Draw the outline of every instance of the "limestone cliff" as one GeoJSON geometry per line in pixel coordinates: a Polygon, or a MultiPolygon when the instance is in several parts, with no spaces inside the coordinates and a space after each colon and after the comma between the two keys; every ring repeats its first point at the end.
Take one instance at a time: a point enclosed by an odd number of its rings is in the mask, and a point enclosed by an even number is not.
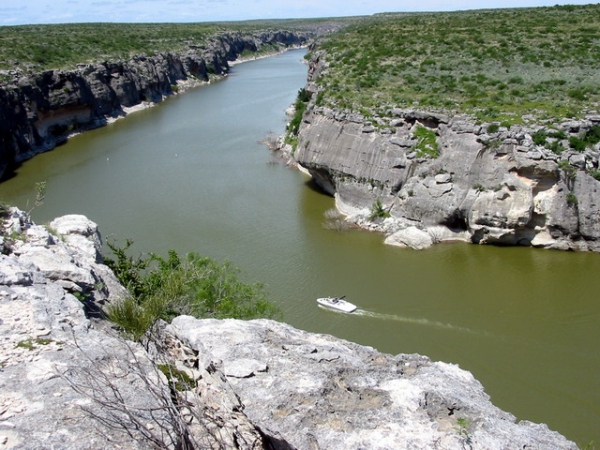
{"type": "MultiPolygon", "coordinates": [[[[600,251],[599,165],[600,143],[579,152],[569,149],[568,139],[599,128],[600,116],[589,116],[579,121],[567,120],[560,123],[532,122],[528,125],[506,128],[493,124],[477,124],[467,116],[451,116],[422,110],[390,109],[385,117],[366,118],[359,113],[316,106],[314,94],[300,125],[295,161],[307,170],[324,191],[336,197],[338,208],[361,226],[384,231],[388,236],[388,243],[422,248],[446,239],[458,239],[481,244],[522,245],[549,248],[600,251]],[[386,214],[374,221],[367,220],[373,205],[380,200],[386,214]],[[434,149],[422,149],[419,134],[423,130],[435,139],[434,149]],[[536,144],[533,136],[547,131],[561,137],[544,139],[536,144]]],[[[317,58],[312,64],[307,89],[316,94],[317,89],[312,82],[322,68],[317,58]]]]}
{"type": "Polygon", "coordinates": [[[308,333],[274,321],[200,320],[183,315],[169,324],[159,324],[143,345],[126,341],[97,316],[97,307],[126,294],[102,260],[98,227],[84,216],[72,215],[53,220],[49,229],[33,224],[24,213],[12,208],[4,219],[0,260],[0,447],[20,449],[59,448],[63,449],[146,448],[175,449],[406,449],[413,448],[454,449],[529,448],[576,449],[576,445],[544,425],[516,421],[515,417],[494,407],[473,375],[450,364],[434,362],[423,356],[402,354],[394,356],[326,335],[308,333]]]}
{"type": "Polygon", "coordinates": [[[53,148],[72,133],[104,125],[111,119],[125,114],[126,109],[147,102],[158,102],[175,91],[178,82],[208,81],[211,74],[224,75],[229,69],[229,62],[236,60],[243,52],[255,52],[266,46],[277,46],[281,48],[305,45],[314,32],[266,31],[261,33],[249,34],[231,32],[217,35],[205,47],[191,47],[182,53],[160,53],[152,56],[138,55],[124,61],[106,61],[98,64],[82,65],[73,70],[50,70],[42,73],[26,75],[15,71],[13,82],[0,87],[0,177],[12,166],[29,158],[36,154],[53,148]]]}

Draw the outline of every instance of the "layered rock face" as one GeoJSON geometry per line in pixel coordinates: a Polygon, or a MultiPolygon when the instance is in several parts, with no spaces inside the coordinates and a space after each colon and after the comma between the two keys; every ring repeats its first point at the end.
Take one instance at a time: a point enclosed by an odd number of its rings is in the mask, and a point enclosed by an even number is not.
{"type": "Polygon", "coordinates": [[[28,221],[27,215],[13,208],[7,217],[0,266],[0,447],[17,449],[190,448],[217,449],[400,449],[529,448],[576,449],[576,445],[543,425],[516,421],[513,416],[494,407],[474,376],[453,365],[433,361],[418,355],[389,355],[330,336],[308,333],[275,321],[201,320],[184,315],[156,326],[143,345],[126,341],[98,316],[96,307],[127,294],[102,261],[97,225],[82,216],[72,215],[53,220],[49,231],[28,221]]]}
{"type": "Polygon", "coordinates": [[[325,335],[307,333],[273,321],[198,320],[188,316],[180,316],[166,329],[197,351],[205,363],[218,367],[226,377],[244,407],[245,414],[272,442],[279,441],[279,449],[430,449],[577,448],[543,425],[515,421],[514,417],[494,407],[478,381],[469,373],[451,364],[435,363],[420,355],[384,355],[375,350],[325,335]]]}
{"type": "MultiPolygon", "coordinates": [[[[388,243],[422,248],[445,239],[458,239],[481,244],[523,245],[547,248],[600,251],[600,209],[598,203],[600,183],[593,175],[597,175],[600,152],[599,143],[581,153],[569,149],[558,155],[547,148],[554,143],[569,148],[567,139],[552,139],[545,145],[536,145],[531,137],[541,126],[514,126],[489,133],[486,126],[477,125],[465,116],[447,116],[426,111],[391,109],[388,117],[379,117],[368,121],[360,114],[309,105],[300,129],[294,160],[308,171],[325,192],[336,196],[338,208],[361,226],[381,230],[389,235],[388,243]],[[418,129],[424,129],[435,136],[438,156],[425,155],[419,149],[418,129]],[[369,211],[378,199],[392,219],[368,221],[369,211]]],[[[600,124],[600,116],[590,116],[583,120],[550,124],[568,138],[578,136],[600,124]]],[[[307,89],[316,91],[310,82],[307,89]]],[[[316,76],[314,67],[310,75],[316,76]]]]}
{"type": "Polygon", "coordinates": [[[205,47],[193,48],[181,53],[162,53],[152,56],[138,55],[127,61],[112,61],[91,65],[82,65],[72,71],[52,70],[38,74],[26,76],[19,72],[15,72],[13,83],[0,87],[0,176],[13,165],[54,147],[72,133],[105,125],[110,118],[124,115],[126,109],[147,102],[156,102],[173,93],[174,86],[183,81],[208,81],[210,74],[223,75],[229,70],[229,64],[245,51],[255,52],[265,45],[278,45],[282,47],[305,45],[314,32],[277,31],[248,35],[240,33],[228,33],[217,36],[205,47]]]}

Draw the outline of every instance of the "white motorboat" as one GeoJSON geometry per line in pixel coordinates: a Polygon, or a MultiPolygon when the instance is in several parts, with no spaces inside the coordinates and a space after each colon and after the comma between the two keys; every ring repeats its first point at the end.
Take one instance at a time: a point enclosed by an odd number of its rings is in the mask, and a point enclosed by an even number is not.
{"type": "Polygon", "coordinates": [[[356,310],[357,306],[343,299],[346,297],[344,296],[340,297],[332,297],[318,298],[317,303],[322,306],[337,310],[346,313],[350,313],[356,310]]]}

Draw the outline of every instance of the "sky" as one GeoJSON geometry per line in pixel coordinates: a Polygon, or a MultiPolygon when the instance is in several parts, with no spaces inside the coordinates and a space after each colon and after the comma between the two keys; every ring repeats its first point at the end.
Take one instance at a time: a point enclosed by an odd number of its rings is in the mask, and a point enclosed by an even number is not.
{"type": "Polygon", "coordinates": [[[303,18],[369,15],[384,12],[449,11],[488,8],[499,8],[553,6],[557,4],[574,4],[578,5],[595,3],[589,0],[573,0],[569,1],[553,0],[354,0],[50,0],[0,0],[0,25],[10,25],[52,23],[111,22],[189,22],[230,21],[281,18],[303,18]]]}

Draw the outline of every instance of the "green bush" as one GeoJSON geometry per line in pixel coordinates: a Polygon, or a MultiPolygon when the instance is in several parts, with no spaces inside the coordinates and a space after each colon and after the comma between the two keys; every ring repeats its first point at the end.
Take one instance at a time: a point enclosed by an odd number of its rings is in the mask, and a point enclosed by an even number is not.
{"type": "Polygon", "coordinates": [[[302,121],[303,116],[307,108],[309,101],[311,97],[309,92],[303,88],[298,91],[297,98],[294,105],[294,116],[287,126],[287,132],[294,136],[298,135],[300,125],[302,121]]]}
{"type": "Polygon", "coordinates": [[[415,148],[417,152],[417,157],[425,157],[436,158],[439,156],[439,152],[437,144],[437,137],[435,131],[420,125],[416,127],[415,135],[417,142],[415,148]]]}
{"type": "Polygon", "coordinates": [[[587,146],[585,141],[579,137],[575,136],[573,136],[569,138],[569,144],[572,149],[579,152],[584,152],[587,146]]]}
{"type": "Polygon", "coordinates": [[[552,131],[548,132],[548,137],[550,137],[556,139],[562,140],[567,138],[567,134],[562,130],[550,130],[552,131]]]}
{"type": "Polygon", "coordinates": [[[384,208],[382,201],[378,198],[371,207],[370,214],[368,218],[369,221],[373,221],[379,218],[385,218],[390,217],[390,212],[384,208]]]}
{"type": "Polygon", "coordinates": [[[557,140],[556,140],[551,143],[547,145],[547,148],[556,154],[560,154],[564,152],[566,150],[565,149],[561,142],[557,140]]]}
{"type": "Polygon", "coordinates": [[[129,239],[123,248],[110,244],[116,259],[106,258],[105,262],[112,269],[119,280],[130,292],[131,296],[107,306],[107,317],[122,328],[124,332],[137,340],[159,319],[170,320],[178,315],[187,314],[197,317],[250,319],[257,318],[277,318],[282,313],[274,304],[266,299],[261,283],[247,284],[238,279],[239,270],[227,262],[220,264],[209,258],[192,253],[183,259],[173,250],[169,251],[166,259],[155,254],[145,257],[134,258],[126,254],[132,243],[129,239]]]}
{"type": "Polygon", "coordinates": [[[544,146],[546,143],[547,138],[547,134],[546,130],[542,129],[539,130],[538,130],[532,135],[532,139],[535,144],[539,146],[544,146]]]}
{"type": "Polygon", "coordinates": [[[590,129],[586,131],[583,138],[584,142],[589,145],[594,145],[600,142],[600,126],[598,125],[593,125],[590,129]]]}
{"type": "Polygon", "coordinates": [[[495,133],[499,131],[500,125],[496,123],[491,123],[487,128],[487,133],[495,133]]]}

